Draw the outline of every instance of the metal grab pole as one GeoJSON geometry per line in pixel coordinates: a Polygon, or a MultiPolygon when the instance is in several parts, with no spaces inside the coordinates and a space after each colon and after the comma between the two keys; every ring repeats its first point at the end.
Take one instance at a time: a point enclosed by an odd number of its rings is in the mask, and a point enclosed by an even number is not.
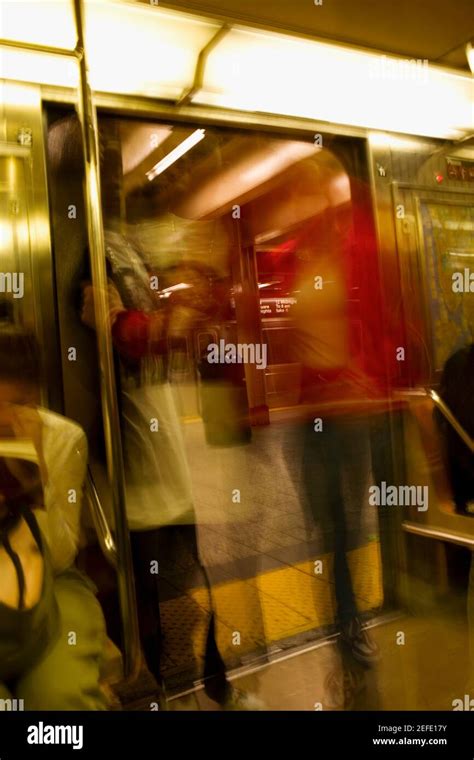
{"type": "Polygon", "coordinates": [[[472,453],[474,453],[474,441],[467,432],[442,399],[433,389],[429,389],[428,394],[440,411],[450,424],[472,453]]]}
{"type": "Polygon", "coordinates": [[[117,554],[114,537],[109,527],[108,522],[100,501],[90,467],[87,468],[86,488],[86,492],[88,499],[93,521],[102,551],[104,555],[111,565],[116,569],[117,567],[117,554]]]}
{"type": "Polygon", "coordinates": [[[76,49],[80,71],[78,114],[81,125],[85,157],[85,205],[95,312],[101,394],[108,475],[112,493],[117,549],[117,572],[124,653],[125,677],[134,678],[138,673],[140,658],[140,648],[132,560],[126,513],[124,475],[119,412],[117,400],[112,347],[108,315],[107,281],[104,238],[101,202],[97,121],[89,82],[84,40],[83,0],[73,0],[77,40],[76,49]]]}

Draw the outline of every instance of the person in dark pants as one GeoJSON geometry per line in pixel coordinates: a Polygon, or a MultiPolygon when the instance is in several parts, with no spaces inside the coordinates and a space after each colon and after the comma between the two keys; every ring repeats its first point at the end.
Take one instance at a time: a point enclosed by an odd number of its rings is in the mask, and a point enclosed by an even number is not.
{"type": "MultiPolygon", "coordinates": [[[[186,309],[172,307],[171,289],[160,298],[156,284],[157,276],[145,264],[142,247],[135,246],[124,232],[126,221],[123,214],[123,165],[119,124],[114,120],[103,120],[100,137],[101,179],[108,280],[109,323],[117,362],[126,491],[126,507],[133,551],[141,637],[149,668],[158,682],[162,683],[160,662],[162,649],[160,602],[163,592],[180,578],[175,590],[180,594],[195,578],[209,593],[209,608],[212,608],[208,575],[199,557],[195,514],[190,476],[178,412],[168,376],[168,349],[171,336],[170,322],[186,323],[186,309]],[[187,557],[187,574],[171,572],[168,553],[177,565],[183,556],[187,557]],[[158,576],[151,568],[151,562],[158,564],[158,576]]],[[[69,193],[78,188],[83,177],[83,162],[80,125],[75,116],[67,116],[56,121],[50,126],[48,137],[49,170],[57,183],[69,193]]],[[[204,670],[206,693],[227,709],[260,709],[230,684],[215,641],[214,616],[210,614],[204,670]]],[[[84,271],[81,280],[81,320],[90,328],[95,329],[94,291],[84,271]]],[[[84,240],[84,228],[79,228],[75,234],[84,240]]],[[[170,182],[170,195],[176,191],[175,182],[170,182]]]]}
{"type": "MultiPolygon", "coordinates": [[[[177,409],[167,374],[167,346],[175,309],[179,310],[181,328],[183,324],[183,311],[167,298],[165,306],[150,286],[151,276],[138,252],[120,232],[110,228],[105,232],[106,250],[110,277],[108,287],[109,315],[113,343],[119,359],[120,371],[120,400],[126,491],[127,515],[131,533],[141,638],[147,664],[158,683],[162,684],[161,672],[162,634],[160,603],[168,592],[180,595],[193,586],[203,587],[208,591],[210,614],[204,661],[204,688],[207,695],[227,709],[262,709],[256,699],[231,686],[226,677],[225,664],[217,648],[209,578],[199,556],[191,481],[177,409]]],[[[91,284],[83,287],[82,321],[91,328],[95,327],[94,293],[91,284]]]]}
{"type": "MultiPolygon", "coordinates": [[[[473,391],[474,373],[474,344],[470,344],[457,351],[447,359],[440,382],[439,395],[470,437],[474,439],[474,395],[473,391]]],[[[446,455],[449,476],[456,508],[461,513],[474,513],[474,455],[449,422],[437,408],[435,416],[445,444],[446,455]]]]}
{"type": "Polygon", "coordinates": [[[310,522],[321,530],[322,552],[331,554],[333,558],[332,573],[336,606],[336,623],[341,633],[341,637],[356,660],[367,666],[379,658],[378,647],[364,628],[360,620],[348,558],[348,552],[355,547],[360,539],[363,505],[368,493],[372,468],[368,420],[361,408],[358,412],[345,415],[330,413],[324,417],[322,431],[315,430],[314,420],[306,422],[303,432],[303,465],[302,469],[303,485],[310,522]]]}
{"type": "Polygon", "coordinates": [[[357,608],[352,580],[348,563],[349,537],[359,533],[372,475],[369,420],[370,399],[374,393],[373,382],[354,354],[348,281],[348,251],[345,237],[349,211],[342,203],[340,208],[329,208],[309,223],[300,236],[295,254],[298,260],[294,289],[298,295],[291,313],[294,321],[293,357],[301,364],[301,403],[306,421],[301,433],[303,442],[303,484],[310,521],[322,531],[323,551],[333,554],[333,576],[336,601],[336,621],[342,637],[356,660],[367,665],[379,659],[378,647],[362,624],[357,608]]]}
{"type": "MultiPolygon", "coordinates": [[[[446,362],[442,374],[438,394],[468,435],[474,440],[474,396],[473,389],[474,367],[474,342],[453,353],[446,362]]],[[[474,516],[474,454],[445,417],[440,410],[436,408],[434,414],[444,442],[447,469],[456,510],[463,514],[474,516]]],[[[467,598],[467,604],[469,639],[469,664],[467,692],[473,694],[474,682],[474,555],[471,551],[471,560],[467,598]]]]}
{"type": "MultiPolygon", "coordinates": [[[[205,587],[210,595],[210,584],[206,571],[199,558],[195,527],[190,525],[168,526],[154,530],[136,531],[131,533],[131,540],[138,608],[140,609],[140,625],[143,650],[147,665],[161,687],[161,659],[163,644],[160,604],[164,597],[184,593],[186,581],[195,583],[198,587],[205,587]],[[150,565],[159,557],[159,573],[150,573],[150,565]]],[[[229,685],[226,678],[226,668],[216,643],[214,613],[210,615],[204,660],[204,687],[207,695],[219,704],[225,704],[229,696],[229,685]]],[[[187,640],[185,647],[189,650],[193,642],[187,640]]]]}
{"type": "MultiPolygon", "coordinates": [[[[347,557],[350,548],[349,533],[358,533],[360,529],[361,505],[366,495],[371,464],[367,422],[361,415],[351,418],[327,418],[324,424],[324,436],[316,434],[312,422],[305,427],[303,457],[303,478],[308,504],[314,523],[320,526],[323,539],[323,551],[333,553],[333,572],[338,624],[344,632],[358,616],[358,612],[347,557]]],[[[363,642],[358,643],[363,658],[363,642]]]]}

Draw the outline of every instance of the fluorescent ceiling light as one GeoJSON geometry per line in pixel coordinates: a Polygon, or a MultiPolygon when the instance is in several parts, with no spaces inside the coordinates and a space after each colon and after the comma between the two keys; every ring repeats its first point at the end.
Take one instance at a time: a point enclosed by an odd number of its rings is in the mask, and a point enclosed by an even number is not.
{"type": "Polygon", "coordinates": [[[76,39],[72,0],[2,0],[0,14],[0,36],[4,39],[19,41],[71,50],[75,47],[76,39]]]}
{"type": "Polygon", "coordinates": [[[162,290],[161,293],[166,293],[168,294],[177,291],[192,288],[193,286],[189,284],[185,283],[179,283],[177,284],[169,287],[162,290]]]}
{"type": "MultiPolygon", "coordinates": [[[[203,86],[192,98],[195,103],[237,110],[265,112],[366,129],[458,140],[474,131],[474,81],[471,75],[418,61],[412,65],[409,59],[372,53],[345,46],[234,26],[208,55],[203,86]]],[[[222,22],[141,3],[106,0],[85,0],[86,42],[91,84],[94,90],[176,100],[192,85],[199,53],[214,36],[222,22]]],[[[0,13],[1,37],[73,50],[76,41],[71,0],[2,0],[0,13]]],[[[52,56],[4,48],[0,52],[1,78],[73,87],[78,85],[77,63],[52,56]]],[[[465,49],[472,70],[474,65],[473,43],[465,49]]]]}
{"type": "MultiPolygon", "coordinates": [[[[79,84],[79,71],[76,61],[71,58],[61,59],[56,55],[48,55],[9,48],[0,48],[0,75],[2,79],[23,82],[30,82],[72,88],[77,88],[79,84]]],[[[2,11],[0,6],[0,16],[2,11]]]]}
{"type": "Polygon", "coordinates": [[[148,180],[151,181],[157,176],[162,173],[205,137],[205,129],[197,129],[175,148],[156,164],[151,170],[146,173],[148,180]]]}
{"type": "Polygon", "coordinates": [[[283,229],[276,229],[278,230],[273,230],[269,232],[262,233],[255,236],[255,244],[262,244],[282,235],[283,235],[284,231],[283,229]]]}
{"type": "Polygon", "coordinates": [[[383,132],[370,132],[369,139],[371,146],[379,148],[386,148],[403,151],[413,152],[428,151],[432,150],[432,145],[431,145],[419,140],[414,140],[407,137],[390,134],[383,132]]]}
{"type": "Polygon", "coordinates": [[[474,46],[472,42],[468,42],[466,46],[466,53],[469,65],[472,73],[474,74],[474,46]]]}
{"type": "Polygon", "coordinates": [[[409,60],[371,53],[347,47],[304,39],[297,39],[286,35],[234,27],[210,53],[207,62],[203,89],[194,95],[193,102],[227,108],[281,114],[306,118],[318,121],[386,131],[437,137],[458,138],[474,129],[474,84],[471,76],[427,64],[411,66],[409,60]]]}
{"type": "Polygon", "coordinates": [[[197,60],[200,51],[214,36],[221,25],[218,21],[197,18],[191,15],[161,9],[155,5],[138,3],[86,0],[86,42],[91,84],[96,91],[111,92],[167,98],[175,100],[192,84],[197,60]]]}
{"type": "MultiPolygon", "coordinates": [[[[85,36],[91,86],[97,91],[176,99],[193,83],[196,62],[200,50],[213,38],[220,27],[220,22],[162,9],[157,6],[119,0],[85,0],[85,36]]],[[[0,38],[73,50],[76,43],[76,36],[72,0],[1,0],[0,13],[0,38]]],[[[14,80],[41,83],[73,88],[78,87],[78,67],[74,60],[67,61],[57,57],[0,47],[0,77],[14,80]]]]}

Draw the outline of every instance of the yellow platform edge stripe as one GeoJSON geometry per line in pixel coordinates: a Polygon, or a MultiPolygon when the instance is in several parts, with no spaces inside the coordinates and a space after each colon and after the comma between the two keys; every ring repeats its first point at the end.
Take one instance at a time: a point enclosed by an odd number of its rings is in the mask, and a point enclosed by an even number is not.
{"type": "MultiPolygon", "coordinates": [[[[321,574],[314,574],[315,561],[308,561],[268,571],[248,580],[230,580],[215,585],[212,589],[212,600],[216,621],[217,642],[224,659],[234,660],[238,655],[248,654],[287,638],[334,623],[335,609],[331,554],[319,557],[323,570],[321,574]]],[[[205,588],[195,588],[186,595],[162,603],[162,621],[166,653],[175,666],[195,657],[203,658],[208,619],[206,612],[209,608],[209,598],[205,588]]],[[[359,612],[364,612],[381,606],[383,598],[379,542],[373,541],[348,553],[348,562],[359,612]]]]}

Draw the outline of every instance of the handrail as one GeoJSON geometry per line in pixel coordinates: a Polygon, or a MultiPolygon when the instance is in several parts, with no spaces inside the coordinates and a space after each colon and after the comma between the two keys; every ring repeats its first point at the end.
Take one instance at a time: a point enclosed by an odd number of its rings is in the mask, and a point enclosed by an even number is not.
{"type": "MultiPolygon", "coordinates": [[[[467,535],[466,533],[451,529],[450,527],[446,528],[442,520],[440,524],[435,525],[410,521],[403,521],[402,526],[403,530],[409,533],[423,537],[455,544],[469,549],[474,552],[474,535],[467,535]]],[[[474,451],[474,442],[466,431],[436,391],[432,389],[418,388],[403,390],[403,396],[420,396],[424,398],[430,398],[456,432],[471,451],[474,451]]],[[[473,519],[468,515],[457,515],[460,520],[473,519]]],[[[453,525],[458,525],[453,522],[453,525]]]]}
{"type": "Polygon", "coordinates": [[[206,63],[209,56],[213,49],[217,46],[220,41],[232,28],[230,24],[225,23],[202,49],[199,53],[196,64],[193,83],[190,87],[185,90],[176,103],[177,106],[187,105],[192,99],[192,97],[202,89],[206,63]]]}
{"type": "Polygon", "coordinates": [[[90,468],[88,466],[85,488],[98,540],[104,555],[111,565],[116,569],[118,564],[117,557],[117,548],[98,494],[90,468]]]}
{"type": "Polygon", "coordinates": [[[60,48],[55,46],[51,46],[38,43],[32,43],[16,40],[12,40],[1,38],[0,41],[0,47],[8,47],[32,52],[36,52],[51,55],[56,55],[60,57],[80,58],[82,52],[77,49],[72,50],[65,48],[60,48]]]}
{"type": "Polygon", "coordinates": [[[413,388],[400,390],[397,395],[419,397],[429,397],[433,402],[463,441],[472,453],[474,453],[474,441],[435,390],[422,387],[417,387],[413,388]]]}
{"type": "MultiPolygon", "coordinates": [[[[431,526],[408,521],[403,521],[402,526],[403,530],[409,533],[420,536],[437,540],[443,541],[465,547],[474,551],[474,536],[472,537],[453,531],[437,528],[429,527],[431,526]]],[[[467,517],[464,519],[473,519],[467,517]]]]}
{"type": "Polygon", "coordinates": [[[428,394],[436,406],[451,425],[472,453],[474,453],[474,441],[452,413],[449,408],[436,392],[429,388],[428,394]]]}
{"type": "Polygon", "coordinates": [[[78,114],[83,139],[85,172],[84,183],[85,207],[94,303],[100,385],[108,477],[111,489],[117,545],[117,574],[118,594],[120,602],[125,674],[127,678],[136,679],[140,668],[140,644],[131,550],[126,511],[124,468],[121,442],[120,415],[118,407],[113,358],[113,350],[108,315],[107,277],[101,199],[97,116],[89,82],[84,33],[84,0],[73,0],[73,4],[77,41],[76,47],[80,78],[78,97],[78,114]]]}

